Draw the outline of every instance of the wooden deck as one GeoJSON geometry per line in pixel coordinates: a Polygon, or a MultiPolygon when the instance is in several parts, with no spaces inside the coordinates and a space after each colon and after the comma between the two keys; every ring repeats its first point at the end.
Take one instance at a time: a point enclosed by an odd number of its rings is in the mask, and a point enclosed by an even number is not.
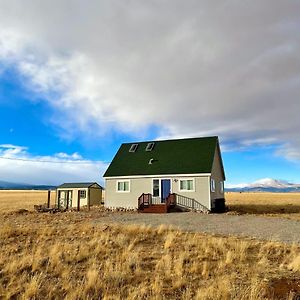
{"type": "Polygon", "coordinates": [[[185,196],[179,195],[175,193],[170,193],[166,199],[165,198],[165,203],[158,204],[153,198],[151,193],[143,193],[138,199],[138,211],[144,213],[167,213],[173,211],[177,208],[185,211],[188,210],[193,210],[205,212],[210,212],[207,208],[193,198],[189,198],[185,196]]]}
{"type": "Polygon", "coordinates": [[[145,213],[168,213],[168,210],[166,205],[164,204],[152,204],[152,205],[144,207],[144,208],[140,210],[140,212],[145,213]]]}

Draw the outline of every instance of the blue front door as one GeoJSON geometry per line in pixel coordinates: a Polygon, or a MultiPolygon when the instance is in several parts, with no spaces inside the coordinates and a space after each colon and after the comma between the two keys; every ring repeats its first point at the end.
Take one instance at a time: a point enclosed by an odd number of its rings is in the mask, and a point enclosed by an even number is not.
{"type": "Polygon", "coordinates": [[[168,197],[171,191],[171,183],[170,179],[162,179],[161,182],[161,190],[162,202],[164,203],[166,198],[168,197]]]}

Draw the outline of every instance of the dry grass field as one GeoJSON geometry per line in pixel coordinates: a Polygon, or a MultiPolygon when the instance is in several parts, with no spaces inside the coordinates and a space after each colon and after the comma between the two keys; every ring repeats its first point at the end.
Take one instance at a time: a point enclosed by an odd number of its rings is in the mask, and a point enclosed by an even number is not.
{"type": "MultiPolygon", "coordinates": [[[[141,225],[123,225],[113,224],[107,225],[95,221],[113,212],[105,212],[99,207],[94,207],[89,211],[83,209],[79,212],[69,212],[53,214],[32,212],[33,205],[45,203],[47,199],[47,192],[28,191],[24,192],[14,191],[8,192],[0,191],[0,299],[223,299],[287,299],[294,300],[300,297],[300,245],[261,241],[246,238],[222,237],[198,233],[188,233],[161,226],[157,228],[152,228],[141,225]],[[19,210],[24,208],[30,211],[19,210]]],[[[300,205],[296,194],[273,195],[227,194],[227,203],[233,208],[259,206],[263,198],[264,205],[291,206],[300,205]]]]}
{"type": "MultiPolygon", "coordinates": [[[[4,212],[13,211],[21,209],[33,210],[33,205],[37,205],[47,203],[48,191],[36,190],[0,190],[0,212],[4,212]]],[[[55,203],[56,192],[51,190],[51,205],[54,205],[55,203]]]]}
{"type": "Polygon", "coordinates": [[[300,294],[300,246],[230,237],[219,237],[197,233],[186,233],[161,226],[157,228],[133,225],[109,225],[93,223],[92,219],[105,213],[99,208],[94,208],[90,211],[72,212],[52,214],[41,214],[34,212],[0,213],[0,299],[223,299],[299,299],[295,297],[300,294]]]}
{"type": "Polygon", "coordinates": [[[270,216],[278,216],[288,218],[296,219],[300,220],[300,193],[256,193],[252,192],[250,193],[246,192],[240,193],[230,192],[225,194],[226,200],[226,204],[230,211],[234,211],[238,213],[259,214],[270,216]]]}

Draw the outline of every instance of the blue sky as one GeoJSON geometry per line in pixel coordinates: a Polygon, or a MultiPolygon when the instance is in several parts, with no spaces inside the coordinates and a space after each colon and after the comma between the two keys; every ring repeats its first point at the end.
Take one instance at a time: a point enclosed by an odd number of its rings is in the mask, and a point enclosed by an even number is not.
{"type": "Polygon", "coordinates": [[[232,0],[220,5],[202,1],[184,3],[177,1],[161,3],[157,6],[133,1],[125,7],[122,1],[99,3],[93,0],[87,6],[76,2],[69,11],[66,1],[45,1],[38,7],[34,1],[29,1],[24,5],[11,0],[8,4],[0,1],[0,157],[0,180],[41,184],[58,184],[64,181],[86,181],[93,180],[103,183],[102,175],[121,143],[125,142],[154,139],[218,135],[220,139],[228,186],[255,181],[265,177],[285,180],[296,183],[300,182],[299,92],[300,80],[300,66],[298,57],[300,48],[299,32],[300,26],[299,5],[292,0],[281,3],[254,1],[241,3],[232,0]]]}

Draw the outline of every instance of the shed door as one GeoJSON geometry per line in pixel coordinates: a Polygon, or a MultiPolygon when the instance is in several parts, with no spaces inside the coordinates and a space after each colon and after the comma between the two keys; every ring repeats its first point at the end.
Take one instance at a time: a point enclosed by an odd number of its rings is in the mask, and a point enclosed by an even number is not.
{"type": "Polygon", "coordinates": [[[72,206],[72,194],[73,196],[72,190],[61,190],[63,191],[59,191],[58,202],[59,200],[59,207],[62,208],[71,208],[72,206]]]}
{"type": "Polygon", "coordinates": [[[165,179],[161,180],[161,190],[162,202],[164,203],[166,198],[168,197],[171,191],[171,183],[170,179],[165,179]]]}

